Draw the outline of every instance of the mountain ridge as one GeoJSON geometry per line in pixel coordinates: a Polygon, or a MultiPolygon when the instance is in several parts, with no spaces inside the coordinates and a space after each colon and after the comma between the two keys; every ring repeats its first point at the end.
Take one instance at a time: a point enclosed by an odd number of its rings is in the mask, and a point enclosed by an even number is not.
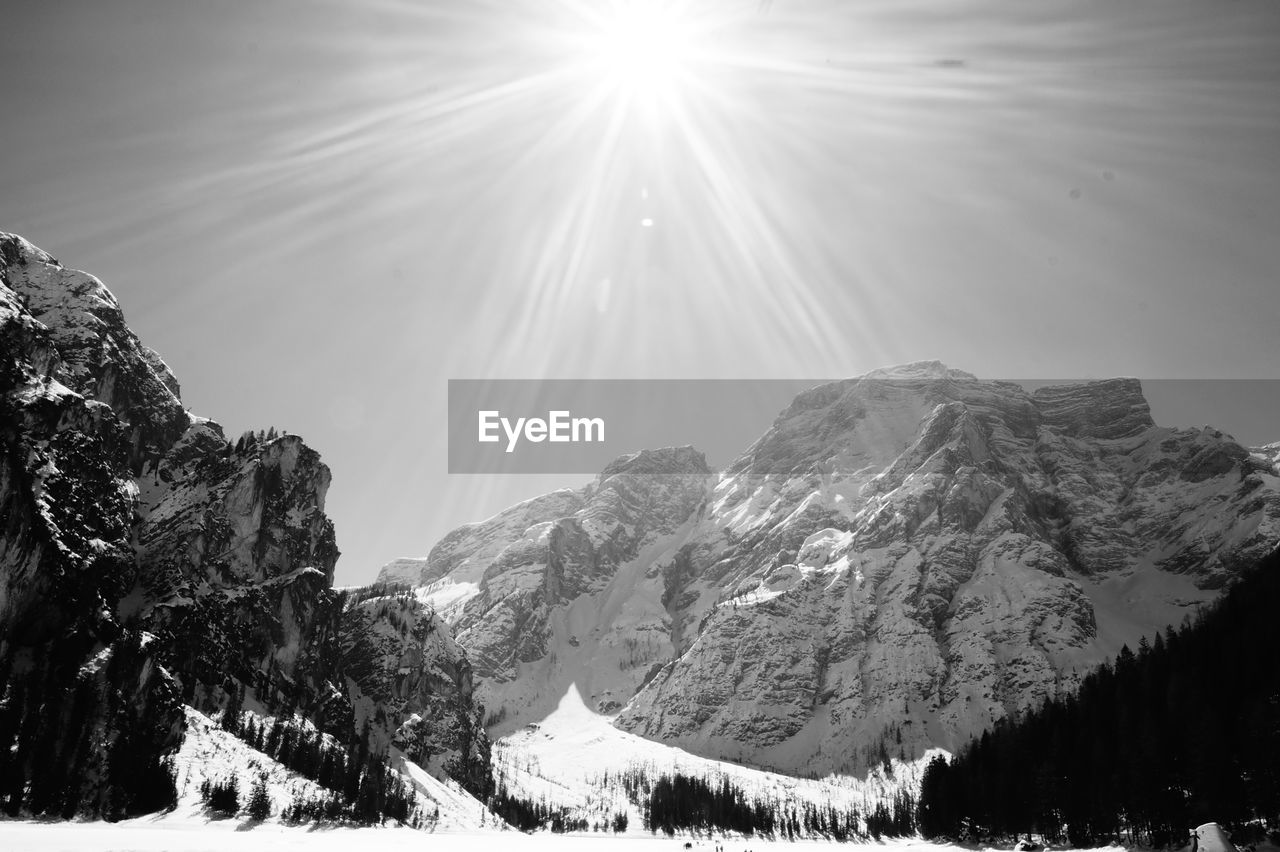
{"type": "Polygon", "coordinates": [[[631,482],[630,499],[601,505],[600,478],[524,528],[506,512],[447,537],[454,560],[471,560],[466,578],[443,571],[419,591],[424,600],[447,602],[444,613],[477,661],[477,679],[496,735],[514,729],[551,707],[550,693],[577,681],[588,704],[626,730],[708,756],[799,772],[859,770],[885,745],[916,755],[933,746],[952,748],[992,723],[1073,688],[1084,671],[1143,634],[1179,620],[1215,594],[1280,535],[1280,481],[1267,450],[1247,450],[1220,431],[1157,427],[1137,379],[1111,379],[1026,389],[1017,383],[984,381],[936,362],[920,362],[815,387],[797,396],[761,437],[722,473],[692,471],[631,482]],[[563,586],[566,541],[574,541],[573,563],[593,566],[594,585],[563,586]],[[618,534],[634,543],[624,552],[608,544],[618,534]],[[486,548],[467,550],[467,537],[483,537],[486,548]]]}

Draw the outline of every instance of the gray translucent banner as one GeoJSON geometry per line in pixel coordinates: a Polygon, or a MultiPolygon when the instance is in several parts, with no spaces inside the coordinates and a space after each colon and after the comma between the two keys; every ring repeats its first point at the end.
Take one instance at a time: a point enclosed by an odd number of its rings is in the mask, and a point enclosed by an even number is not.
{"type": "MultiPolygon", "coordinates": [[[[732,467],[740,472],[787,473],[790,459],[766,446],[748,452],[777,422],[788,422],[788,447],[807,428],[806,441],[833,440],[872,411],[894,411],[913,429],[936,405],[957,401],[980,414],[992,405],[1007,409],[1000,416],[1019,420],[1018,408],[1026,407],[1027,424],[1048,417],[1051,425],[1118,439],[1150,422],[1171,427],[1214,426],[1249,447],[1280,441],[1280,380],[1082,380],[1062,379],[976,380],[954,372],[946,376],[868,378],[831,380],[450,380],[448,388],[448,472],[455,474],[597,474],[617,458],[644,450],[690,446],[699,451],[713,470],[732,467]]],[[[688,472],[657,467],[649,472],[688,472]]]]}

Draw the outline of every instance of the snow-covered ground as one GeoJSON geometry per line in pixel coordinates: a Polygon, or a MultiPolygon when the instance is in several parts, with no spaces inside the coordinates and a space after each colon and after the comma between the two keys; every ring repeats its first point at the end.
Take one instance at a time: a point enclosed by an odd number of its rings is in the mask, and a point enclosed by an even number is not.
{"type": "Polygon", "coordinates": [[[537,725],[531,725],[495,743],[494,760],[497,776],[517,796],[570,809],[572,816],[583,816],[593,823],[615,813],[627,813],[630,834],[643,833],[643,816],[628,800],[620,776],[628,770],[641,770],[651,778],[676,772],[718,781],[724,777],[755,800],[784,804],[811,803],[844,811],[853,808],[864,815],[904,786],[915,792],[925,763],[938,751],[932,751],[916,762],[892,761],[892,773],[887,776],[878,767],[865,780],[841,775],[808,780],[696,756],[685,751],[624,732],[612,726],[608,718],[587,709],[575,685],[568,690],[555,711],[537,725]]]}
{"type": "MultiPolygon", "coordinates": [[[[212,720],[188,707],[188,735],[176,758],[179,805],[174,811],[113,824],[97,821],[0,820],[0,850],[55,852],[59,850],[221,850],[233,845],[239,850],[307,848],[310,852],[354,848],[460,850],[516,849],[599,850],[683,849],[686,842],[710,852],[720,843],[726,852],[767,848],[775,842],[758,838],[669,838],[644,831],[642,815],[622,790],[621,773],[640,769],[652,777],[676,771],[715,780],[726,778],[757,800],[856,808],[864,814],[901,785],[917,786],[922,763],[894,763],[891,778],[874,771],[866,780],[841,777],[801,779],[708,759],[623,732],[586,707],[575,686],[570,688],[552,715],[496,743],[494,758],[498,776],[512,794],[565,809],[594,823],[619,812],[628,814],[628,830],[625,834],[527,835],[507,828],[458,786],[438,780],[395,754],[400,769],[414,784],[423,814],[437,815],[429,833],[415,829],[295,826],[281,823],[279,813],[298,795],[322,795],[318,787],[224,731],[212,720]],[[211,818],[200,800],[199,785],[205,779],[220,779],[236,776],[246,794],[256,777],[266,777],[274,815],[260,824],[245,818],[211,818]]],[[[887,844],[905,850],[936,847],[902,842],[887,844]]]]}
{"type": "MultiPolygon", "coordinates": [[[[211,821],[162,815],[110,824],[101,822],[43,823],[32,821],[0,821],[0,848],[17,852],[195,852],[222,852],[230,848],[244,852],[304,849],[308,852],[353,852],[370,848],[383,852],[429,849],[433,852],[483,852],[507,850],[534,852],[651,852],[683,850],[686,842],[693,842],[696,852],[712,852],[718,844],[727,852],[781,848],[834,848],[823,841],[770,841],[757,838],[692,840],[649,835],[555,835],[547,833],[528,835],[513,831],[424,834],[410,829],[374,828],[311,829],[270,824],[252,826],[241,820],[211,821]]],[[[950,847],[907,841],[893,841],[871,845],[886,852],[939,852],[950,847]]]]}

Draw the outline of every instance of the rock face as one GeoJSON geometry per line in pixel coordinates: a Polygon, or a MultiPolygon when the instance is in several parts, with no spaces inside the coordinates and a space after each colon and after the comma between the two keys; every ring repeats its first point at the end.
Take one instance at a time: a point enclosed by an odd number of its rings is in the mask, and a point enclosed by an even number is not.
{"type": "Polygon", "coordinates": [[[1246,450],[1220,431],[1163,429],[1153,423],[1138,381],[1122,379],[1028,390],[924,362],[815,388],[797,398],[766,433],[723,474],[710,474],[692,449],[661,450],[618,461],[564,508],[572,511],[514,531],[511,511],[446,536],[450,561],[421,593],[447,601],[444,611],[470,654],[497,733],[534,720],[575,680],[589,704],[625,729],[705,754],[798,773],[859,770],[884,752],[918,754],[927,746],[955,747],[993,722],[1073,687],[1088,668],[1163,626],[1180,621],[1280,541],[1280,485],[1272,454],[1246,450]],[[468,579],[454,582],[448,565],[469,565],[468,579]]]}
{"type": "Polygon", "coordinates": [[[433,766],[473,783],[488,754],[465,660],[443,626],[421,611],[412,617],[422,623],[397,640],[416,661],[416,685],[375,716],[365,705],[379,682],[367,659],[351,649],[377,646],[386,619],[330,590],[338,550],[323,506],[331,475],[316,453],[295,436],[253,432],[229,443],[216,423],[186,413],[170,369],[128,329],[115,297],[94,277],[69,270],[19,237],[0,235],[0,565],[0,753],[1,775],[17,786],[0,793],[4,805],[69,814],[81,809],[116,816],[151,809],[161,760],[181,742],[185,703],[212,709],[246,686],[265,708],[296,708],[345,741],[361,735],[367,720],[371,737],[390,743],[412,722],[416,753],[438,757],[433,766]],[[53,757],[58,770],[47,779],[42,764],[53,757]]]}
{"type": "Polygon", "coordinates": [[[489,786],[489,742],[483,731],[481,707],[472,700],[473,682],[470,662],[454,640],[448,626],[414,595],[406,592],[390,593],[377,588],[353,593],[346,599],[337,638],[340,656],[338,667],[349,678],[357,728],[369,723],[378,745],[394,745],[418,764],[439,775],[450,775],[482,799],[489,786]]]}

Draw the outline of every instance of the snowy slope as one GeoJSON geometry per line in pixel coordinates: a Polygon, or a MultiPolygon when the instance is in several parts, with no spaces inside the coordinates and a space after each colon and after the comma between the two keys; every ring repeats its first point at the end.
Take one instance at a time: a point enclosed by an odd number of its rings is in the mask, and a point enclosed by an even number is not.
{"type": "MultiPolygon", "coordinates": [[[[157,819],[184,822],[208,817],[199,792],[203,781],[237,780],[243,806],[254,783],[260,777],[265,777],[267,790],[272,802],[272,822],[278,823],[282,812],[298,798],[323,799],[330,792],[248,745],[239,738],[221,729],[217,722],[192,708],[186,707],[187,733],[175,759],[179,804],[176,810],[157,819]]],[[[417,805],[425,819],[427,830],[455,831],[480,829],[489,821],[484,816],[484,806],[451,781],[441,781],[406,759],[397,751],[392,752],[392,765],[412,782],[418,800],[417,805]]],[[[258,716],[258,721],[269,721],[271,716],[258,716]]],[[[247,823],[247,816],[235,818],[247,823]]],[[[255,715],[246,711],[244,718],[255,715]]]]}
{"type": "Polygon", "coordinates": [[[241,792],[241,802],[245,802],[253,784],[261,776],[265,776],[275,819],[299,796],[306,798],[323,798],[327,792],[319,785],[286,768],[271,758],[253,749],[237,737],[219,727],[216,721],[189,707],[185,707],[187,731],[182,744],[174,759],[179,802],[174,814],[176,818],[187,819],[204,813],[205,807],[200,794],[203,781],[217,782],[235,779],[241,792]]]}

